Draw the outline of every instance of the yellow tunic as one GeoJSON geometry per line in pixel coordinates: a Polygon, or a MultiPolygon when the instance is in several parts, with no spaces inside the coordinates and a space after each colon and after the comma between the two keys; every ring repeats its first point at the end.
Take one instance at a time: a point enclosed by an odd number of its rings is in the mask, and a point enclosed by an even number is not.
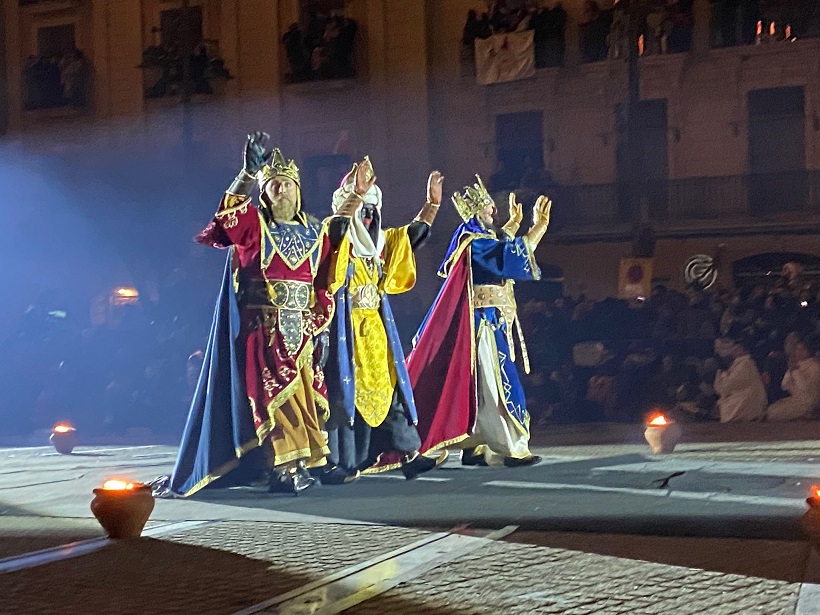
{"type": "Polygon", "coordinates": [[[406,227],[385,230],[385,244],[381,261],[382,273],[380,277],[377,260],[354,257],[348,235],[342,240],[330,273],[330,291],[335,294],[338,289],[347,284],[347,301],[351,308],[352,339],[356,409],[368,425],[375,427],[383,422],[389,410],[396,381],[395,359],[389,349],[385,327],[380,309],[380,299],[385,294],[400,294],[413,288],[416,280],[415,262],[406,227]],[[353,265],[351,278],[346,281],[349,264],[353,265]]]}

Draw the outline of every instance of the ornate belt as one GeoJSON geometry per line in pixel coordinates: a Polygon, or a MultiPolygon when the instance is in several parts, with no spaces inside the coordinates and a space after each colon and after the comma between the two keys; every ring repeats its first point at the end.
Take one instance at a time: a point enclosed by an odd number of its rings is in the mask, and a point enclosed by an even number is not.
{"type": "Polygon", "coordinates": [[[515,348],[513,336],[513,328],[517,329],[517,335],[521,349],[525,373],[529,373],[530,369],[527,350],[517,315],[517,308],[512,281],[509,280],[502,285],[475,285],[473,291],[473,307],[476,309],[493,307],[498,309],[507,325],[506,336],[510,350],[511,360],[515,362],[515,348]]]}
{"type": "Polygon", "coordinates": [[[510,308],[515,312],[516,306],[512,286],[507,284],[502,285],[476,285],[474,288],[474,298],[473,302],[475,308],[497,307],[503,311],[510,308]]]}
{"type": "Polygon", "coordinates": [[[313,288],[312,284],[304,282],[285,280],[267,280],[267,285],[268,297],[272,306],[277,309],[305,311],[309,309],[311,296],[313,288]]]}
{"type": "Polygon", "coordinates": [[[313,288],[311,283],[288,280],[265,280],[266,291],[258,284],[247,284],[246,292],[249,299],[247,306],[262,311],[258,322],[264,329],[270,345],[274,343],[277,332],[281,333],[286,351],[293,354],[301,347],[304,335],[310,335],[311,321],[305,313],[309,311],[313,288]]]}
{"type": "Polygon", "coordinates": [[[351,307],[354,309],[378,309],[380,306],[380,297],[378,287],[372,283],[357,287],[351,290],[351,307]]]}

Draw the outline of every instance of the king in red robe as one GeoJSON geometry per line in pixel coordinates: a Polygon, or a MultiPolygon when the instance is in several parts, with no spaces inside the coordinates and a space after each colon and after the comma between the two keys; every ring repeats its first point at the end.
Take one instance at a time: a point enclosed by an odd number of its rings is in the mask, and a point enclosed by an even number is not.
{"type": "Polygon", "coordinates": [[[327,441],[320,427],[329,411],[323,373],[316,364],[314,340],[330,325],[335,303],[327,287],[327,274],[323,264],[329,261],[330,248],[325,225],[301,211],[299,168],[291,161],[286,161],[278,149],[266,153],[267,134],[253,133],[246,144],[244,168],[226,192],[212,222],[196,239],[202,244],[231,249],[230,278],[226,275],[197,392],[194,398],[175,470],[170,482],[171,493],[188,496],[235,468],[247,452],[262,446],[270,466],[269,491],[298,492],[315,482],[308,469],[326,465],[327,441]],[[253,205],[250,195],[256,182],[260,190],[259,205],[253,205]]]}

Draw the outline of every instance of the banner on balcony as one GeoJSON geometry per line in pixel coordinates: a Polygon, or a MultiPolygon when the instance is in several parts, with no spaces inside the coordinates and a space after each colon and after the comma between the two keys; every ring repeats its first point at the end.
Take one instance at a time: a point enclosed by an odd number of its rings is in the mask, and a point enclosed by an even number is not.
{"type": "Polygon", "coordinates": [[[620,262],[619,272],[618,291],[619,298],[626,299],[645,299],[650,297],[652,290],[652,282],[653,258],[622,258],[620,262]]]}
{"type": "Polygon", "coordinates": [[[533,30],[495,35],[485,39],[476,39],[475,44],[475,55],[477,79],[478,83],[485,85],[516,80],[530,77],[535,74],[533,30]]]}

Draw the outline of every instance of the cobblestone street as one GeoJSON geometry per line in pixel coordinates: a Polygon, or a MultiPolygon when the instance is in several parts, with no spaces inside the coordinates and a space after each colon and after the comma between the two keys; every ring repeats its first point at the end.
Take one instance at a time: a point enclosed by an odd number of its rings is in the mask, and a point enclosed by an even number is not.
{"type": "Polygon", "coordinates": [[[344,488],[319,487],[298,498],[278,497],[246,490],[210,490],[191,500],[158,500],[144,537],[135,541],[109,541],[89,513],[91,490],[110,474],[148,480],[171,467],[174,447],[99,448],[64,457],[46,449],[0,449],[0,615],[192,613],[197,615],[306,614],[474,615],[493,614],[706,614],[817,615],[820,611],[820,567],[799,527],[807,485],[820,478],[814,462],[820,455],[811,425],[770,438],[746,430],[717,439],[693,430],[673,454],[653,457],[636,437],[634,426],[614,426],[590,434],[582,427],[542,438],[535,448],[547,457],[539,467],[524,470],[462,469],[456,458],[442,469],[411,483],[392,475],[369,477],[344,488]],[[666,476],[665,488],[658,490],[657,478],[666,476]]]}
{"type": "MultiPolygon", "coordinates": [[[[227,614],[301,588],[426,537],[430,533],[396,527],[226,521],[162,538],[117,543],[93,554],[0,576],[3,614],[102,613],[168,613],[227,614]]],[[[801,583],[676,566],[528,544],[486,541],[479,549],[446,562],[379,595],[343,611],[352,614],[521,614],[537,613],[594,614],[712,613],[719,615],[754,613],[769,615],[794,614],[801,583]]],[[[805,560],[805,546],[783,544],[765,545],[805,560]]],[[[264,613],[298,612],[272,609],[257,611],[264,613]]]]}

